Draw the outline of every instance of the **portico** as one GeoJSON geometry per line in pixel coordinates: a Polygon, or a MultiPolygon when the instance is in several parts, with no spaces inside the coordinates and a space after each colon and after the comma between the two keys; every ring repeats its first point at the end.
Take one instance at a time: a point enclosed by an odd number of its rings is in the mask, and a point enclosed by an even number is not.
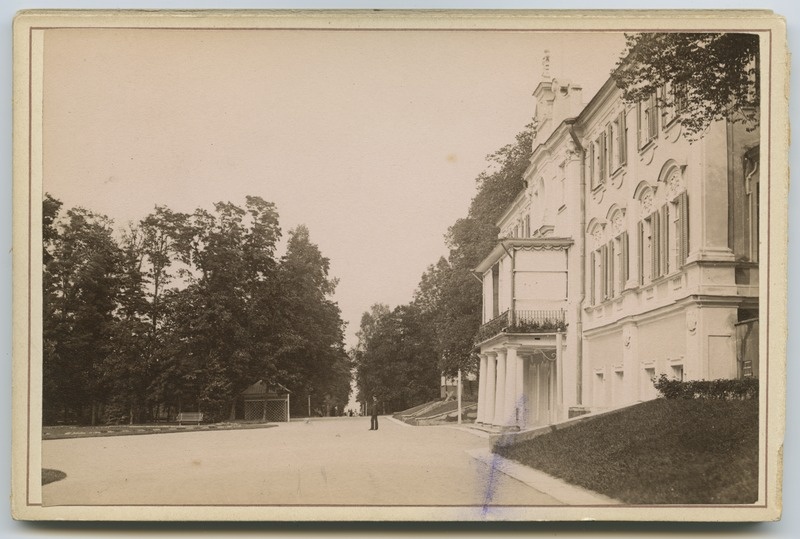
{"type": "Polygon", "coordinates": [[[551,423],[556,420],[564,350],[564,332],[530,334],[514,334],[502,333],[481,345],[479,397],[477,423],[504,430],[519,430],[551,423]]]}

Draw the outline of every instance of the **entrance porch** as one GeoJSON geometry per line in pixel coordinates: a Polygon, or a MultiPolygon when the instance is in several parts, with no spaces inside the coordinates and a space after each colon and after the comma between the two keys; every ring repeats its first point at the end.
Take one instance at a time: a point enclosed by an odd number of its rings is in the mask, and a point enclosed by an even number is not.
{"type": "Polygon", "coordinates": [[[477,423],[502,430],[521,430],[551,424],[558,421],[563,381],[564,332],[530,334],[503,334],[499,342],[486,342],[481,348],[477,423]]]}

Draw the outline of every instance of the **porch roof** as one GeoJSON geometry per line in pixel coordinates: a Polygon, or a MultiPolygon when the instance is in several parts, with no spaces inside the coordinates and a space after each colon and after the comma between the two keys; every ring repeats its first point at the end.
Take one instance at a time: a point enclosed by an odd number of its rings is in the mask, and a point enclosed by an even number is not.
{"type": "Polygon", "coordinates": [[[247,388],[241,393],[245,397],[261,397],[267,395],[278,395],[291,393],[286,387],[279,383],[275,382],[269,384],[261,380],[259,380],[247,388]]]}
{"type": "Polygon", "coordinates": [[[543,332],[541,333],[500,333],[483,341],[477,345],[481,353],[494,352],[508,345],[518,347],[519,353],[529,353],[541,349],[551,349],[555,348],[557,341],[557,334],[564,334],[567,332],[543,332]]]}
{"type": "Polygon", "coordinates": [[[545,237],[547,238],[501,238],[495,247],[489,254],[473,271],[481,275],[494,265],[505,254],[510,255],[510,251],[518,249],[529,250],[563,250],[571,246],[574,242],[572,238],[545,237]]]}

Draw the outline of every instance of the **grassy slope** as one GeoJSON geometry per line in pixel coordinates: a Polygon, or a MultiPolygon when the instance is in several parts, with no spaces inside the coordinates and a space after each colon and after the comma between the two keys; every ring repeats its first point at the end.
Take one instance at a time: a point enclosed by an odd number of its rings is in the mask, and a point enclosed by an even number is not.
{"type": "Polygon", "coordinates": [[[643,504],[735,504],[756,502],[758,487],[758,401],[674,400],[659,399],[510,446],[496,448],[497,453],[573,483],[628,503],[643,504]]]}

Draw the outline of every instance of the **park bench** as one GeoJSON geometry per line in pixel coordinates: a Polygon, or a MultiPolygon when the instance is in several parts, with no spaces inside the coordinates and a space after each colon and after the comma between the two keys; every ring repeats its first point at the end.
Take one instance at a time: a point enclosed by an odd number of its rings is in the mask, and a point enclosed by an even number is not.
{"type": "Polygon", "coordinates": [[[199,424],[203,419],[203,413],[199,412],[180,412],[177,416],[177,420],[180,426],[184,423],[194,423],[199,424]]]}

